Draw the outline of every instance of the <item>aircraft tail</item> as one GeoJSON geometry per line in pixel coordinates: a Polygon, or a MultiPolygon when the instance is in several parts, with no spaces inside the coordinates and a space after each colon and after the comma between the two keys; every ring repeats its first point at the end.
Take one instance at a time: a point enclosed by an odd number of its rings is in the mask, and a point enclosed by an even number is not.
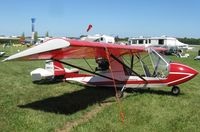
{"type": "Polygon", "coordinates": [[[66,72],[65,73],[65,69],[64,66],[60,63],[56,61],[48,60],[47,60],[45,64],[45,69],[53,73],[55,77],[56,76],[64,76],[66,72]]]}

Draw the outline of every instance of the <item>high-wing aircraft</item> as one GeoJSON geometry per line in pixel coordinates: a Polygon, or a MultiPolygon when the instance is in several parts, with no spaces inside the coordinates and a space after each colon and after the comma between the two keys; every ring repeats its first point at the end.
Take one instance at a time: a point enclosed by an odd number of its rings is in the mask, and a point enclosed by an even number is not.
{"type": "Polygon", "coordinates": [[[123,95],[123,91],[127,88],[152,88],[156,87],[167,86],[172,87],[171,93],[177,96],[180,92],[178,85],[187,81],[194,77],[199,73],[194,69],[182,64],[168,61],[164,56],[159,53],[166,49],[160,48],[152,48],[148,47],[148,49],[143,46],[136,46],[118,45],[105,43],[95,42],[91,42],[59,38],[55,38],[46,41],[46,42],[13,55],[5,59],[4,61],[17,60],[22,60],[26,61],[31,60],[47,60],[46,63],[45,69],[40,68],[33,71],[31,74],[33,78],[33,81],[61,79],[68,81],[73,81],[81,83],[85,85],[94,86],[112,87],[114,86],[120,88],[119,96],[123,95]],[[85,60],[88,65],[88,68],[84,68],[74,62],[74,63],[66,61],[70,59],[81,59],[85,60]],[[95,69],[91,67],[87,59],[94,59],[96,64],[97,65],[95,69]],[[77,69],[67,69],[62,65],[66,65],[77,69]],[[79,70],[84,71],[90,74],[83,73],[79,73],[79,70]]]}

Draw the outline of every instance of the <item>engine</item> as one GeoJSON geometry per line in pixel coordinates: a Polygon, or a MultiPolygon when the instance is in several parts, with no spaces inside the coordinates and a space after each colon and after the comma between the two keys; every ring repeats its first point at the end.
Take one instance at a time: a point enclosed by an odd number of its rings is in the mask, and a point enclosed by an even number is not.
{"type": "Polygon", "coordinates": [[[98,67],[96,67],[96,71],[105,71],[109,69],[109,64],[107,59],[102,58],[98,58],[97,57],[96,62],[98,65],[98,67]]]}

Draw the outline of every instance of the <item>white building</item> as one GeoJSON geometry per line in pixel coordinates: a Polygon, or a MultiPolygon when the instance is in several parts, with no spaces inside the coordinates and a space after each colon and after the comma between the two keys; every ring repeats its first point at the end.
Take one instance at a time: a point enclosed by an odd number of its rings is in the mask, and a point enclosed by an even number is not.
{"type": "Polygon", "coordinates": [[[168,49],[172,48],[183,49],[188,49],[188,44],[185,44],[177,40],[176,38],[164,36],[160,36],[162,37],[145,37],[131,38],[128,40],[128,44],[131,45],[140,45],[151,46],[160,47],[164,47],[168,49]]]}
{"type": "Polygon", "coordinates": [[[97,35],[89,35],[85,37],[80,38],[81,40],[94,42],[98,42],[111,43],[115,43],[115,38],[111,36],[103,35],[95,34],[97,35]]]}

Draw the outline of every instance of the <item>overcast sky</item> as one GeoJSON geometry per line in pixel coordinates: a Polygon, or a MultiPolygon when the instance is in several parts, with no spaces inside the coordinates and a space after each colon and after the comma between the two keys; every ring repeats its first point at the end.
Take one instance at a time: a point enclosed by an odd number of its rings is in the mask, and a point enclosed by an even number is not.
{"type": "Polygon", "coordinates": [[[83,34],[104,34],[123,37],[150,36],[159,36],[164,35],[178,37],[191,37],[200,38],[200,0],[1,0],[0,7],[0,35],[20,35],[24,32],[26,36],[31,36],[31,19],[32,17],[36,18],[36,29],[39,35],[44,35],[48,31],[50,35],[59,37],[64,36],[79,36],[83,34]],[[88,24],[92,24],[93,26],[92,30],[87,33],[86,31],[88,24]]]}

